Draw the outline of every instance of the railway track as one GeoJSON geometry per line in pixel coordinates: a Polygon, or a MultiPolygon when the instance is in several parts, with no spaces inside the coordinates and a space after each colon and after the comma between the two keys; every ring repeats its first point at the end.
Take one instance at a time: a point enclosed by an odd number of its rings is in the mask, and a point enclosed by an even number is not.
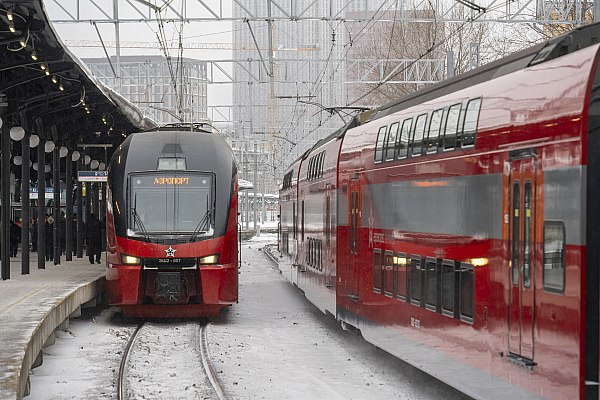
{"type": "MultiPolygon", "coordinates": [[[[229,400],[219,380],[210,360],[208,345],[208,336],[207,331],[208,327],[208,323],[198,322],[200,328],[197,342],[194,347],[199,357],[200,364],[204,372],[206,379],[208,388],[204,388],[213,394],[213,398],[221,400],[229,400]]],[[[120,364],[117,380],[117,399],[124,400],[128,398],[128,383],[129,367],[131,362],[135,361],[132,355],[142,333],[146,330],[153,330],[152,324],[140,323],[131,336],[124,351],[120,364]]],[[[167,353],[174,353],[178,350],[172,349],[167,349],[167,353]]],[[[159,333],[150,332],[152,336],[159,336],[159,333]]],[[[169,329],[179,329],[175,324],[169,329]]],[[[160,375],[164,378],[166,372],[160,375]]],[[[188,384],[185,389],[192,386],[188,384]]],[[[168,396],[169,392],[163,395],[168,396]]]]}

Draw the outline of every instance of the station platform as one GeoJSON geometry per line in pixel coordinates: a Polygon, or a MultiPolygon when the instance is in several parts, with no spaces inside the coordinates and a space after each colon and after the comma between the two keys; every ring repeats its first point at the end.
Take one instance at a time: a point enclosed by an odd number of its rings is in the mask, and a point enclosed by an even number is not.
{"type": "Polygon", "coordinates": [[[20,399],[27,395],[29,388],[28,378],[30,369],[41,362],[41,348],[54,343],[55,338],[54,333],[57,328],[67,328],[69,316],[79,316],[82,306],[95,306],[104,290],[105,284],[105,263],[104,253],[100,264],[90,264],[87,256],[68,262],[63,257],[59,266],[50,261],[45,262],[46,269],[37,269],[37,253],[30,253],[30,275],[21,275],[21,252],[16,257],[11,259],[11,279],[0,281],[0,399],[20,399]]]}

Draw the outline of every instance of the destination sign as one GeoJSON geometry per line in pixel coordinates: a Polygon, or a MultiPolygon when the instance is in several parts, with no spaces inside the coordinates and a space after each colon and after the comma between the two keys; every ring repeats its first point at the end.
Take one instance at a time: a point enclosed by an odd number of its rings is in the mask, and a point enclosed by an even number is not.
{"type": "Polygon", "coordinates": [[[108,175],[108,171],[79,171],[78,174],[78,181],[83,182],[106,182],[107,180],[108,175]]]}
{"type": "Polygon", "coordinates": [[[189,185],[189,182],[190,178],[188,177],[157,177],[155,178],[154,179],[154,185],[189,185]]]}

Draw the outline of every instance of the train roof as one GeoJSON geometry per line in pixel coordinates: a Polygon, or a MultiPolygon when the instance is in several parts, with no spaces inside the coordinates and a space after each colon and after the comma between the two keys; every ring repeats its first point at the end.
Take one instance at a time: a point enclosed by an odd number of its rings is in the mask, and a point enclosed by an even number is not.
{"type": "Polygon", "coordinates": [[[172,123],[161,126],[144,131],[144,132],[165,131],[178,131],[197,132],[214,133],[216,130],[210,123],[206,122],[197,122],[193,123],[172,123]]]}
{"type": "Polygon", "coordinates": [[[576,28],[563,35],[533,46],[472,70],[432,85],[424,89],[391,102],[379,108],[370,120],[375,120],[410,107],[460,90],[516,71],[554,59],[600,42],[600,23],[596,23],[576,28]]]}

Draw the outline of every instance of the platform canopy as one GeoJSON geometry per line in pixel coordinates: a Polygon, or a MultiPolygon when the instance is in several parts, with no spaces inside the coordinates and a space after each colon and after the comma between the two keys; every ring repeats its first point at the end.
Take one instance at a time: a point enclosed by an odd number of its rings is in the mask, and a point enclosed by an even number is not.
{"type": "Polygon", "coordinates": [[[2,120],[41,133],[56,143],[70,144],[83,143],[119,143],[131,132],[148,129],[157,126],[154,122],[144,117],[140,110],[121,96],[101,83],[63,44],[49,21],[42,0],[25,1],[0,1],[0,93],[4,95],[2,120]]]}

